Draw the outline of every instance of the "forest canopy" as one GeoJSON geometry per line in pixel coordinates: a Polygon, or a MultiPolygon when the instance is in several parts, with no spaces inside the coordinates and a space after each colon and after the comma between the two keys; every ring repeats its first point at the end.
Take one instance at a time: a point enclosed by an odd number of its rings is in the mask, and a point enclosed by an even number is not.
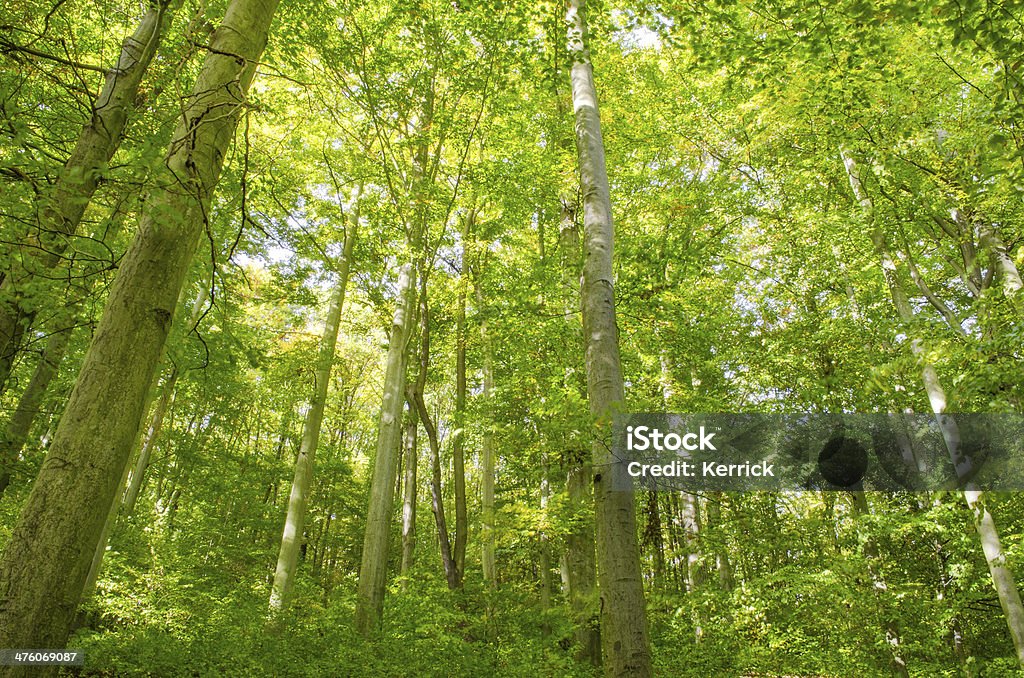
{"type": "MultiPolygon", "coordinates": [[[[1010,676],[1024,669],[1024,496],[978,485],[967,459],[969,415],[1021,415],[1024,392],[1024,6],[997,0],[770,0],[675,2],[464,0],[0,0],[0,675],[175,676],[651,676],[1010,676]],[[671,413],[892,415],[891,444],[911,460],[927,429],[959,482],[954,487],[876,492],[857,482],[823,491],[634,488],[612,452],[612,421],[626,413],[671,413]],[[81,655],[36,666],[12,652],[68,649],[81,655]]],[[[1012,458],[1006,472],[1024,475],[1024,459],[1012,458]]]]}

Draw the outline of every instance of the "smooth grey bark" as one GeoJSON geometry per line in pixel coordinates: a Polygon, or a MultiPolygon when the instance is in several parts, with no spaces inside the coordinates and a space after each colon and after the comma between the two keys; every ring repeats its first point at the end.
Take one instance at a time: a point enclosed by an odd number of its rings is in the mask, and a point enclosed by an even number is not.
{"type": "Polygon", "coordinates": [[[103,87],[93,104],[91,117],[82,130],[71,153],[39,215],[39,237],[23,250],[18,270],[8,272],[0,284],[0,394],[4,391],[15,359],[25,334],[31,326],[39,307],[24,296],[25,287],[56,266],[61,260],[78,228],[87,207],[99,183],[103,169],[119,147],[138,94],[140,84],[156,52],[180,0],[159,0],[151,3],[133,33],[123,41],[118,61],[107,73],[103,87]]]}
{"type": "Polygon", "coordinates": [[[356,629],[366,637],[381,628],[390,536],[390,524],[393,508],[403,406],[405,401],[406,349],[411,335],[416,297],[416,266],[411,262],[403,265],[399,277],[397,302],[390,335],[374,462],[357,594],[355,617],[356,629]]]}
{"type": "MultiPolygon", "coordinates": [[[[983,494],[971,482],[966,482],[963,496],[974,517],[974,524],[980,540],[989,570],[1015,649],[1019,664],[1024,668],[1024,607],[1013,574],[1006,565],[1006,558],[994,519],[986,507],[983,494]]],[[[870,227],[872,241],[880,258],[893,303],[901,322],[909,326],[913,320],[913,310],[898,278],[896,266],[889,251],[883,234],[875,219],[873,202],[865,190],[856,161],[841,148],[840,154],[845,166],[852,191],[860,206],[870,227]]],[[[919,338],[911,337],[911,348],[914,355],[920,362],[925,390],[958,478],[966,479],[971,470],[971,460],[961,453],[959,428],[954,417],[946,413],[947,397],[934,366],[927,360],[919,338]]]]}
{"type": "MultiPolygon", "coordinates": [[[[566,494],[573,519],[566,536],[566,551],[564,555],[566,588],[575,627],[575,636],[579,659],[597,666],[601,660],[600,630],[595,592],[596,583],[595,535],[591,509],[593,505],[593,472],[589,454],[579,446],[570,444],[565,452],[567,468],[566,483],[566,494]]],[[[581,250],[580,234],[569,201],[563,198],[562,203],[559,236],[559,249],[562,273],[563,310],[572,346],[582,345],[582,330],[578,316],[580,308],[581,250]]],[[[586,397],[585,375],[581,375],[578,370],[567,368],[565,374],[566,386],[578,389],[582,397],[586,397]]]]}
{"type": "MultiPolygon", "coordinates": [[[[137,233],[121,263],[102,316],[50,449],[0,562],[0,647],[64,647],[101,532],[121,486],[141,422],[149,389],[169,330],[184,277],[195,252],[222,165],[259,58],[264,49],[277,0],[231,0],[222,24],[215,32],[192,93],[183,103],[183,110],[164,164],[172,180],[153,190],[143,210],[137,233]]],[[[25,667],[4,667],[0,676],[26,675],[25,667]]]]}
{"type": "Polygon", "coordinates": [[[600,595],[602,649],[605,676],[641,677],[653,675],[636,526],[635,506],[632,493],[614,491],[614,486],[628,483],[628,477],[613,479],[613,474],[625,474],[624,468],[612,461],[610,440],[612,415],[624,406],[625,397],[615,318],[613,260],[613,228],[609,189],[593,69],[585,43],[584,0],[571,0],[567,14],[569,51],[573,58],[571,74],[580,180],[584,204],[584,255],[582,305],[589,404],[595,427],[592,454],[594,469],[595,520],[597,537],[597,566],[600,595]]]}
{"type": "Polygon", "coordinates": [[[350,273],[352,253],[357,232],[359,216],[357,202],[350,209],[351,214],[346,232],[336,287],[330,303],[314,372],[313,391],[305,418],[300,446],[296,460],[294,474],[269,603],[271,610],[280,610],[287,607],[291,600],[300,548],[303,538],[307,507],[313,479],[315,454],[318,446],[340,325],[340,320],[350,273]]]}

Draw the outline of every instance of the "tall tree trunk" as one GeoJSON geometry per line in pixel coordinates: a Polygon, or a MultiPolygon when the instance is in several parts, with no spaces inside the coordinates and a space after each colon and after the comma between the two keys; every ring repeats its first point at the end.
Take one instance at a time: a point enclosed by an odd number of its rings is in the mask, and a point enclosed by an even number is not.
{"type": "Polygon", "coordinates": [[[287,607],[292,596],[300,546],[303,541],[306,513],[313,477],[315,455],[319,442],[322,423],[340,326],[340,320],[350,273],[352,252],[357,232],[359,216],[357,192],[350,210],[349,224],[345,236],[336,289],[329,307],[314,374],[314,388],[305,418],[299,452],[296,460],[294,475],[269,604],[272,610],[279,610],[287,607]]]}
{"type": "MultiPolygon", "coordinates": [[[[968,482],[962,495],[974,516],[974,523],[979,536],[990,573],[1016,652],[1019,664],[1024,668],[1024,607],[1012,573],[1007,566],[1005,555],[993,517],[986,507],[983,494],[968,482]]],[[[872,241],[880,258],[894,306],[901,321],[908,326],[913,322],[913,310],[898,278],[896,266],[888,249],[884,234],[875,219],[873,202],[866,192],[855,160],[841,149],[841,154],[852,190],[870,227],[872,241]]],[[[917,337],[911,337],[911,350],[921,364],[923,381],[929,401],[958,477],[964,478],[969,471],[970,460],[959,452],[960,436],[956,420],[946,413],[947,400],[945,391],[932,364],[927,361],[922,344],[917,337]]]]}
{"type": "MultiPolygon", "coordinates": [[[[49,452],[0,562],[0,647],[62,647],[67,637],[95,549],[108,513],[117,495],[140,425],[148,391],[169,330],[183,280],[198,243],[222,165],[258,61],[264,48],[277,0],[231,0],[222,26],[215,32],[191,96],[183,103],[184,109],[164,164],[175,181],[168,181],[150,194],[135,238],[121,263],[102,317],[49,452]]],[[[5,666],[0,676],[25,675],[24,668],[5,666]]]]}
{"type": "Polygon", "coordinates": [[[401,268],[398,286],[399,293],[392,325],[386,367],[373,473],[372,477],[355,611],[356,629],[366,637],[379,629],[382,619],[395,483],[397,471],[403,405],[405,401],[406,349],[412,330],[412,323],[416,298],[416,266],[409,262],[401,268]]]}
{"type": "Polygon", "coordinates": [[[593,70],[585,43],[584,0],[571,0],[568,12],[568,46],[573,59],[571,75],[581,187],[584,198],[584,260],[582,302],[589,402],[594,424],[593,456],[598,572],[601,601],[601,633],[605,676],[650,676],[652,672],[633,493],[614,490],[629,483],[623,468],[613,462],[610,443],[612,414],[625,403],[616,325],[613,286],[613,228],[610,198],[593,70]],[[623,474],[623,478],[612,478],[613,474],[623,474]]]}
{"type": "MultiPolygon", "coordinates": [[[[722,591],[729,592],[733,590],[735,583],[733,570],[726,543],[716,547],[715,557],[719,580],[719,585],[722,591]]],[[[721,512],[721,503],[724,498],[724,493],[720,491],[712,492],[707,502],[708,516],[708,522],[717,529],[722,523],[721,512]]]]}
{"type": "MultiPolygon", "coordinates": [[[[551,607],[551,599],[553,584],[551,573],[551,563],[549,538],[546,530],[541,530],[539,537],[539,545],[538,564],[540,584],[540,606],[543,617],[542,628],[542,633],[546,638],[551,632],[551,627],[546,617],[551,607]]],[[[546,517],[550,494],[550,472],[548,455],[546,451],[542,453],[540,492],[540,509],[542,517],[546,517]]]]}
{"type": "Polygon", "coordinates": [[[52,333],[48,338],[38,363],[28,384],[22,393],[0,441],[0,497],[10,483],[11,475],[26,443],[32,426],[50,383],[57,374],[73,332],[73,314],[61,313],[56,320],[52,333]]]}
{"type": "MultiPolygon", "coordinates": [[[[467,387],[466,370],[466,291],[469,280],[465,259],[463,255],[457,300],[456,331],[456,383],[454,429],[452,434],[453,476],[455,511],[455,533],[453,557],[460,584],[465,573],[465,559],[468,540],[468,518],[466,494],[465,455],[465,418],[467,387]]],[[[463,249],[465,247],[474,217],[472,213],[463,220],[462,237],[463,249]]]]}
{"type": "Polygon", "coordinates": [[[158,0],[151,3],[134,32],[123,41],[117,64],[108,71],[101,92],[93,103],[91,117],[80,133],[75,146],[40,213],[38,241],[25,251],[18,271],[9,271],[0,284],[0,394],[5,389],[15,357],[38,309],[23,293],[27,285],[57,266],[76,232],[86,209],[97,187],[104,168],[119,147],[142,80],[157,50],[175,9],[180,5],[180,0],[158,0]]]}
{"type": "MultiPolygon", "coordinates": [[[[0,496],[9,485],[11,468],[17,461],[23,449],[44,397],[52,381],[57,375],[66,353],[72,335],[79,321],[80,312],[78,306],[69,304],[56,313],[51,325],[51,331],[28,385],[22,393],[12,416],[0,441],[0,496]]],[[[111,215],[109,228],[93,235],[94,239],[111,243],[120,231],[124,221],[124,206],[127,200],[122,200],[111,215]]],[[[94,280],[88,287],[92,291],[98,283],[94,280]]]]}

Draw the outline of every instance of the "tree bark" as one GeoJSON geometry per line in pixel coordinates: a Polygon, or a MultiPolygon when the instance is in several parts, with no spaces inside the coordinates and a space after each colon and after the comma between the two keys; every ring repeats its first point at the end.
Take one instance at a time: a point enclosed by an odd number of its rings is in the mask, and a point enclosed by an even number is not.
{"type": "Polygon", "coordinates": [[[410,411],[407,415],[404,436],[404,459],[403,464],[404,472],[403,495],[402,528],[402,548],[401,573],[406,574],[410,571],[414,563],[416,536],[417,480],[417,437],[418,421],[414,411],[415,405],[409,402],[410,411]]]}
{"type": "MultiPolygon", "coordinates": [[[[600,666],[601,658],[600,629],[595,592],[596,581],[595,536],[591,508],[593,504],[593,472],[588,452],[570,442],[564,454],[567,467],[566,490],[569,506],[573,519],[566,536],[565,571],[568,597],[575,627],[575,635],[579,660],[600,666]]],[[[581,247],[579,232],[570,203],[563,197],[559,238],[559,245],[562,271],[563,307],[571,347],[582,345],[582,329],[577,315],[580,307],[581,247]]],[[[565,371],[565,387],[579,390],[582,399],[586,398],[586,376],[568,366],[565,371]]]]}
{"type": "Polygon", "coordinates": [[[159,0],[151,3],[132,35],[124,39],[117,64],[108,71],[101,92],[93,103],[91,117],[80,133],[74,148],[39,215],[38,240],[24,249],[18,271],[9,271],[0,284],[0,394],[4,391],[24,335],[33,323],[38,307],[24,296],[25,287],[59,264],[76,231],[97,187],[104,168],[119,147],[142,81],[176,8],[180,5],[180,0],[159,0]]]}
{"type": "Polygon", "coordinates": [[[28,384],[22,393],[0,441],[0,497],[9,485],[14,468],[28,439],[31,428],[50,383],[57,374],[73,332],[73,317],[62,313],[56,321],[54,331],[48,338],[39,361],[28,384]]]}
{"type": "Polygon", "coordinates": [[[314,388],[305,418],[299,452],[296,460],[294,475],[269,604],[272,611],[287,608],[292,596],[300,546],[303,540],[307,507],[313,479],[315,454],[319,444],[320,434],[340,326],[340,320],[350,273],[352,253],[357,232],[359,218],[357,193],[350,211],[349,227],[346,231],[336,288],[329,307],[314,374],[314,388]]]}
{"type": "MultiPolygon", "coordinates": [[[[613,225],[597,98],[590,58],[585,46],[586,26],[582,13],[585,0],[571,0],[567,16],[569,52],[573,57],[571,75],[581,187],[584,200],[584,259],[582,303],[589,403],[595,426],[592,454],[595,472],[594,483],[603,662],[606,676],[651,676],[652,669],[643,586],[640,570],[634,499],[632,493],[614,490],[613,474],[624,474],[625,470],[612,461],[610,439],[611,417],[624,406],[625,397],[618,345],[613,288],[613,225]]],[[[618,478],[624,486],[629,478],[618,478]]]]}
{"type": "MultiPolygon", "coordinates": [[[[880,567],[881,563],[880,553],[873,538],[867,535],[864,540],[863,548],[867,563],[868,573],[872,583],[876,604],[882,617],[882,629],[889,651],[894,674],[903,678],[909,678],[910,675],[901,645],[900,634],[896,619],[892,612],[892,603],[890,599],[888,586],[880,567]]],[[[860,518],[871,514],[864,491],[853,491],[852,496],[855,517],[860,518]]]]}
{"type": "MultiPolygon", "coordinates": [[[[231,0],[222,26],[216,30],[191,96],[183,103],[184,109],[164,164],[174,180],[153,191],[147,203],[135,238],[120,265],[103,314],[49,452],[0,562],[0,647],[64,647],[104,523],[118,493],[143,414],[147,394],[168,333],[183,280],[198,243],[222,165],[259,58],[263,51],[277,0],[231,0]]],[[[5,667],[0,676],[26,675],[22,667],[5,667]]]]}
{"type": "MultiPolygon", "coordinates": [[[[454,558],[456,571],[461,585],[465,571],[465,559],[468,540],[468,517],[466,493],[465,453],[465,419],[467,388],[466,369],[466,291],[469,280],[463,248],[463,255],[457,302],[456,331],[456,389],[453,439],[452,445],[454,498],[455,504],[455,521],[454,558]]],[[[473,213],[463,220],[462,242],[465,247],[474,217],[473,213]]]]}

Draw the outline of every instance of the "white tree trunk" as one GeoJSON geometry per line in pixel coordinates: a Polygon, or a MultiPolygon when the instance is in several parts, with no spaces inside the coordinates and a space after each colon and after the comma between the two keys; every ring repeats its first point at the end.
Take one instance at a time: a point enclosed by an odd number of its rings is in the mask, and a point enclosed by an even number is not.
{"type": "Polygon", "coordinates": [[[633,493],[613,490],[628,483],[628,478],[613,479],[612,474],[625,474],[624,468],[613,462],[610,443],[611,416],[626,404],[619,354],[613,291],[613,224],[597,97],[589,54],[585,48],[586,26],[582,13],[584,0],[571,0],[567,18],[569,51],[573,58],[571,75],[581,187],[584,200],[584,261],[582,303],[589,403],[595,426],[593,448],[594,484],[597,542],[597,565],[601,604],[601,633],[605,676],[642,677],[652,673],[633,493]]]}
{"type": "Polygon", "coordinates": [[[353,204],[348,228],[346,233],[335,292],[331,300],[321,341],[314,377],[313,391],[304,422],[301,442],[295,465],[294,475],[269,604],[272,611],[286,608],[292,596],[299,553],[304,533],[305,518],[313,477],[315,455],[319,442],[322,423],[340,326],[340,320],[350,272],[352,252],[358,227],[359,216],[357,206],[353,204]]]}

